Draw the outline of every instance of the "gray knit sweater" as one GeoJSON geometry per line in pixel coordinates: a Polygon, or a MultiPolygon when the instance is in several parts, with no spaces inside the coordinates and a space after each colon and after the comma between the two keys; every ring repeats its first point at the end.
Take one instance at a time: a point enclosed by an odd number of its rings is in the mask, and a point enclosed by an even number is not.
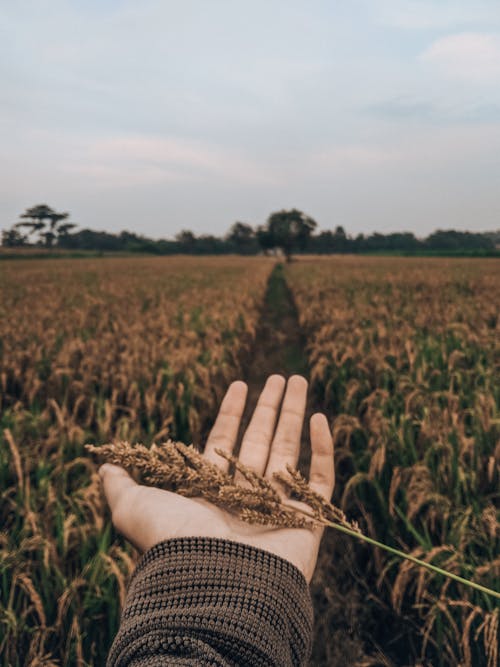
{"type": "Polygon", "coordinates": [[[288,667],[306,665],[310,654],[313,616],[311,597],[307,583],[301,572],[288,561],[261,549],[224,539],[188,537],[171,539],[157,544],[142,556],[132,577],[121,619],[120,627],[108,656],[107,667],[211,666],[215,667],[244,666],[288,667]]]}

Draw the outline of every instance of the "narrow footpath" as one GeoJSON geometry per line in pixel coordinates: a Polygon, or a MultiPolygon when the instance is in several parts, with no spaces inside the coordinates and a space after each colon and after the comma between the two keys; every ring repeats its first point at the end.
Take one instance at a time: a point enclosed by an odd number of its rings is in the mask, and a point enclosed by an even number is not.
{"type": "MultiPolygon", "coordinates": [[[[246,409],[242,421],[241,434],[246,429],[262,389],[268,376],[272,374],[280,374],[287,377],[297,373],[308,378],[308,369],[305,351],[305,342],[299,327],[297,311],[290,292],[285,280],[283,266],[278,263],[270,275],[255,341],[252,352],[249,356],[245,375],[243,379],[247,382],[249,390],[246,409]]],[[[306,434],[303,434],[301,446],[301,459],[299,465],[303,465],[308,446],[306,434]]],[[[312,408],[309,398],[306,419],[307,424],[312,408]]]]}
{"type": "MultiPolygon", "coordinates": [[[[360,612],[363,606],[358,593],[353,589],[352,568],[352,545],[349,538],[327,529],[323,538],[318,564],[311,588],[315,614],[315,635],[311,667],[344,667],[362,663],[365,658],[358,630],[361,626],[360,612]]],[[[244,379],[249,386],[249,394],[240,434],[244,432],[265,382],[270,374],[279,373],[287,377],[294,374],[300,374],[308,378],[309,372],[305,348],[305,340],[299,326],[297,311],[292,295],[285,280],[284,267],[278,264],[270,275],[253,352],[249,358],[244,379]]],[[[310,391],[302,437],[299,468],[307,477],[310,463],[309,418],[315,409],[313,396],[310,391]]]]}

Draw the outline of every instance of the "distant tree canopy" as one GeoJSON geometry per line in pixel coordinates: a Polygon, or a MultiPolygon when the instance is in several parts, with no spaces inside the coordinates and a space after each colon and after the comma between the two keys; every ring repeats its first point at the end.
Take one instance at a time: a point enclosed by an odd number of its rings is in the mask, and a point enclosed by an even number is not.
{"type": "Polygon", "coordinates": [[[27,209],[24,213],[20,215],[21,221],[15,224],[11,231],[24,228],[28,230],[28,234],[26,240],[33,234],[38,234],[37,242],[42,245],[49,248],[53,246],[56,241],[68,234],[70,230],[77,226],[74,223],[62,222],[70,216],[68,212],[58,213],[46,204],[39,204],[27,209]]]}
{"type": "Polygon", "coordinates": [[[276,248],[281,249],[285,255],[287,261],[290,261],[292,253],[297,250],[302,251],[306,249],[308,241],[312,233],[317,226],[316,221],[297,209],[281,210],[270,215],[265,226],[261,227],[257,230],[257,239],[261,248],[265,251],[276,248]]]}
{"type": "Polygon", "coordinates": [[[468,232],[461,232],[453,230],[438,230],[426,238],[425,242],[428,247],[438,250],[458,250],[464,247],[471,249],[483,249],[492,247],[494,244],[491,238],[487,237],[486,235],[468,232]]]}
{"type": "Polygon", "coordinates": [[[342,225],[338,225],[332,230],[324,230],[314,234],[317,227],[316,221],[297,209],[283,210],[272,213],[264,226],[253,227],[246,222],[236,221],[224,237],[219,237],[209,234],[197,235],[190,230],[181,230],[174,239],[155,240],[126,230],[116,234],[86,229],[70,233],[76,225],[67,221],[68,213],[58,213],[46,204],[39,204],[26,210],[11,228],[2,232],[2,246],[10,248],[27,246],[31,247],[58,248],[74,251],[123,252],[165,255],[182,253],[200,255],[234,253],[248,255],[280,249],[289,261],[293,253],[306,252],[316,254],[351,253],[433,254],[500,255],[500,231],[480,233],[465,232],[439,229],[424,239],[418,239],[412,232],[378,233],[350,236],[342,225]]]}
{"type": "Polygon", "coordinates": [[[250,224],[241,222],[235,222],[230,229],[225,238],[226,242],[232,245],[237,253],[242,254],[254,254],[258,251],[259,246],[256,233],[250,224]]]}
{"type": "Polygon", "coordinates": [[[160,254],[168,254],[163,246],[165,243],[168,247],[172,246],[176,252],[180,252],[177,242],[171,241],[157,241],[126,231],[116,234],[100,231],[96,231],[88,229],[84,229],[68,235],[63,238],[59,239],[58,246],[67,250],[79,250],[105,252],[130,252],[160,254]]]}
{"type": "Polygon", "coordinates": [[[2,246],[12,248],[17,247],[21,247],[27,245],[27,237],[13,227],[7,230],[2,230],[2,246]]]}

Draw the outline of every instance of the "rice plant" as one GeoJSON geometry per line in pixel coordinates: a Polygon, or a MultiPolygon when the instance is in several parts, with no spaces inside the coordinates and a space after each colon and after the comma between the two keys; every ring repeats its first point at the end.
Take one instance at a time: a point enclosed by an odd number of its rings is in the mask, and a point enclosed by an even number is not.
{"type": "MultiPolygon", "coordinates": [[[[340,487],[342,508],[357,517],[365,534],[500,592],[500,291],[500,263],[496,261],[343,257],[300,262],[287,268],[287,277],[297,304],[300,321],[307,338],[313,388],[319,405],[331,415],[338,466],[349,471],[340,487]]],[[[382,552],[359,552],[368,579],[376,588],[382,608],[389,606],[399,615],[412,619],[411,644],[419,647],[415,659],[434,665],[497,665],[498,655],[498,600],[382,552]]]]}
{"type": "Polygon", "coordinates": [[[199,440],[229,382],[241,375],[241,366],[253,341],[260,307],[272,263],[264,259],[194,259],[180,258],[152,258],[2,262],[0,284],[0,665],[12,667],[43,665],[102,665],[118,626],[120,608],[137,555],[111,528],[94,463],[85,455],[83,444],[90,440],[100,442],[117,437],[140,439],[149,444],[171,437],[199,440]]]}

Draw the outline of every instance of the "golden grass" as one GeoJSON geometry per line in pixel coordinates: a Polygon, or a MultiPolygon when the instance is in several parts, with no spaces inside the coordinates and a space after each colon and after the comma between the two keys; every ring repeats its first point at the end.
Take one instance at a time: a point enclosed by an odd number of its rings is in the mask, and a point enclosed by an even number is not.
{"type": "MultiPolygon", "coordinates": [[[[317,401],[332,417],[337,463],[351,474],[339,488],[341,508],[358,517],[364,533],[500,592],[499,568],[495,567],[500,550],[500,261],[338,257],[295,263],[286,270],[306,338],[313,390],[317,401]]],[[[498,636],[490,630],[491,614],[498,615],[498,606],[493,599],[403,562],[374,554],[367,569],[365,551],[363,566],[378,583],[381,604],[392,606],[395,613],[411,618],[416,627],[408,641],[420,647],[420,661],[445,665],[492,665],[498,653],[498,636]]]]}
{"type": "Polygon", "coordinates": [[[229,382],[238,378],[251,346],[268,276],[274,264],[262,258],[163,258],[3,261],[0,267],[0,583],[0,665],[20,667],[27,665],[102,665],[118,626],[120,607],[137,554],[111,528],[95,465],[82,453],[85,441],[132,437],[150,444],[170,437],[199,439],[214,413],[229,382]]]}
{"type": "MultiPolygon", "coordinates": [[[[101,446],[84,445],[88,452],[97,456],[101,461],[118,465],[139,477],[138,481],[173,492],[186,497],[199,497],[232,514],[244,522],[279,528],[311,529],[315,526],[329,526],[408,561],[405,570],[401,569],[393,589],[393,604],[401,609],[400,599],[407,573],[413,564],[454,580],[499,599],[500,594],[476,582],[467,580],[448,570],[433,565],[433,558],[440,553],[451,550],[447,547],[436,547],[422,558],[402,552],[362,534],[357,523],[348,521],[343,511],[312,489],[300,472],[287,465],[286,472],[276,472],[272,475],[294,502],[290,503],[287,498],[279,494],[276,488],[270,481],[244,465],[235,457],[220,449],[215,450],[217,454],[232,464],[250,486],[244,486],[235,482],[232,473],[225,472],[209,461],[191,445],[170,441],[148,448],[141,445],[121,441],[101,446]]],[[[424,573],[420,571],[418,602],[422,599],[425,582],[424,573]]],[[[124,591],[120,591],[123,603],[124,591]]]]}
{"type": "MultiPolygon", "coordinates": [[[[149,447],[169,439],[199,442],[215,413],[229,381],[240,377],[251,349],[271,263],[259,258],[175,258],[2,261],[0,272],[0,666],[102,664],[118,625],[120,603],[137,555],[111,528],[95,467],[84,455],[84,442],[139,441],[149,447]]],[[[428,260],[337,257],[296,262],[286,269],[306,339],[315,402],[331,416],[336,451],[339,507],[361,525],[364,534],[496,591],[500,590],[500,302],[500,263],[496,260],[428,260]]],[[[415,664],[492,666],[498,662],[498,606],[487,596],[371,548],[360,553],[364,573],[375,588],[367,606],[379,604],[411,620],[404,647],[413,647],[415,664]]],[[[334,624],[329,617],[317,621],[334,624]]]]}
{"type": "Polygon", "coordinates": [[[290,528],[308,528],[333,521],[355,532],[359,532],[357,525],[348,522],[343,512],[328,502],[319,494],[313,491],[299,472],[291,469],[286,473],[275,473],[275,477],[296,500],[305,504],[306,508],[300,509],[296,506],[289,506],[280,495],[273,484],[244,465],[236,458],[219,449],[215,450],[219,455],[229,461],[248,483],[249,487],[236,483],[232,474],[225,472],[210,462],[192,446],[178,442],[168,441],[160,445],[154,444],[149,448],[139,444],[132,445],[122,441],[100,446],[86,445],[86,450],[97,456],[101,461],[119,465],[132,473],[138,473],[140,480],[147,484],[174,492],[186,497],[200,497],[229,512],[247,523],[290,528]]]}

